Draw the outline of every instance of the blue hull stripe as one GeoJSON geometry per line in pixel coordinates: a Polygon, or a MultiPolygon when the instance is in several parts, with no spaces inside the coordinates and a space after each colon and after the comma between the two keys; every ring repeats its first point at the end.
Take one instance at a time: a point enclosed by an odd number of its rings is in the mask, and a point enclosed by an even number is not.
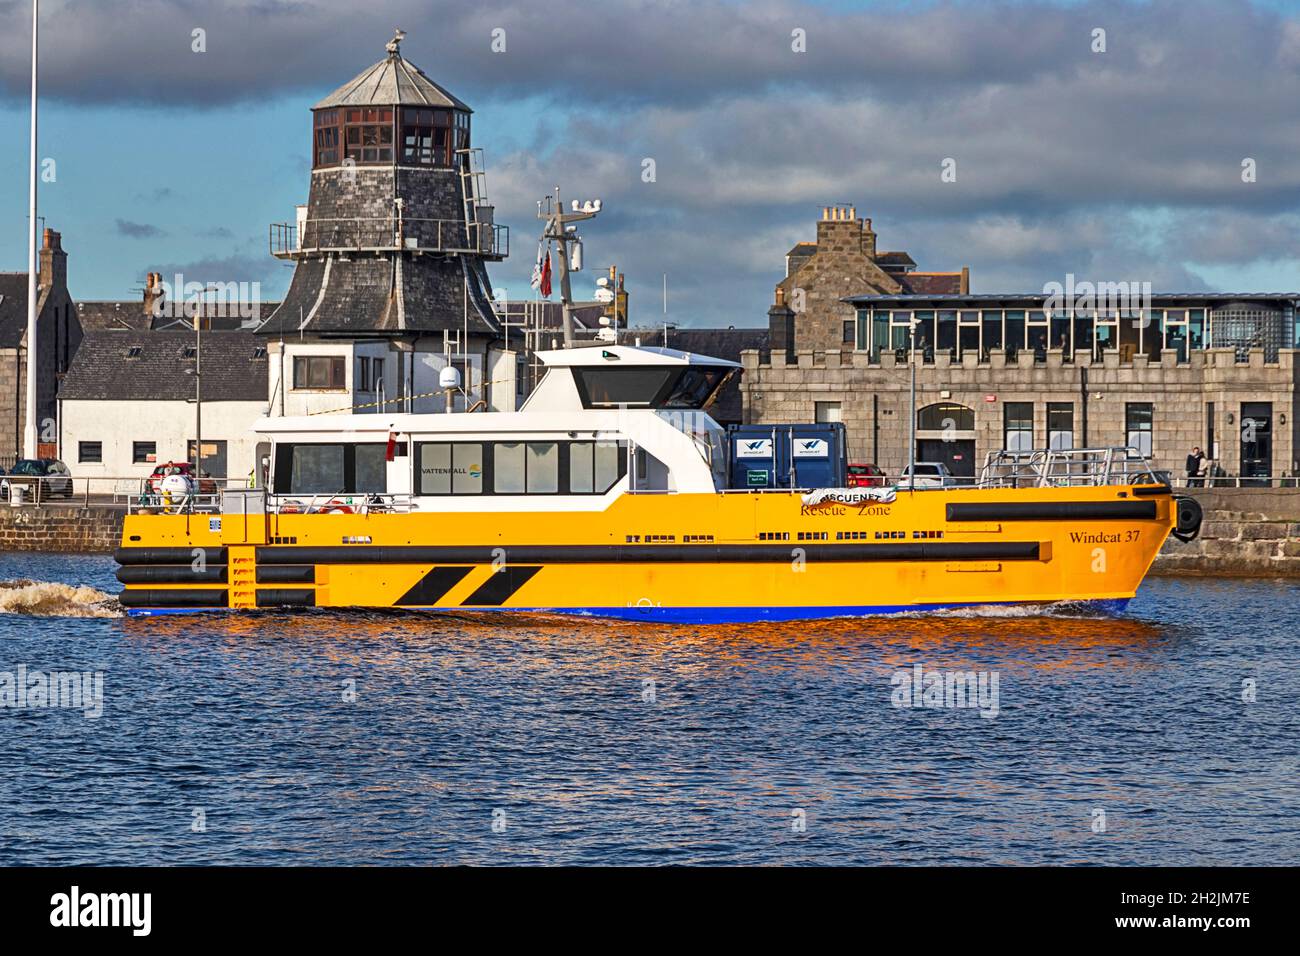
{"type": "MultiPolygon", "coordinates": [[[[492,613],[539,613],[646,622],[689,624],[719,624],[777,622],[921,613],[976,607],[1042,607],[1047,614],[1049,608],[1077,607],[1107,614],[1122,614],[1127,607],[1129,598],[1062,602],[991,602],[906,605],[875,605],[760,607],[601,607],[574,609],[531,607],[527,608],[407,607],[401,609],[461,613],[469,611],[484,611],[492,613]]],[[[230,608],[128,608],[128,616],[150,616],[163,614],[229,612],[230,608]]],[[[313,614],[323,610],[368,610],[364,608],[310,608],[313,614]]]]}

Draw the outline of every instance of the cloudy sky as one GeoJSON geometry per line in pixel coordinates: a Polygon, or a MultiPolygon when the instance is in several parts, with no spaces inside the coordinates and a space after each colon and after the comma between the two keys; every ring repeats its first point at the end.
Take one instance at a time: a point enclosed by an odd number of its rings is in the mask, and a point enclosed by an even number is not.
{"type": "MultiPolygon", "coordinates": [[[[511,232],[513,256],[490,272],[511,297],[525,295],[536,246],[535,201],[558,183],[567,196],[601,196],[606,212],[583,230],[589,269],[615,262],[629,274],[634,325],[661,322],[663,275],[668,277],[670,320],[686,325],[762,325],[790,245],[812,237],[821,206],[846,201],[874,220],[881,250],[908,250],[924,270],[971,268],[973,292],[1034,291],[1073,272],[1080,279],[1150,281],[1156,290],[1295,291],[1300,279],[1300,2],[879,3],[784,0],[600,0],[596,2],[352,0],[43,0],[41,157],[55,160],[56,181],[41,185],[41,216],[63,233],[74,297],[134,298],[148,270],[199,281],[259,281],[268,300],[286,288],[290,269],[267,255],[267,223],[288,220],[309,186],[309,106],[381,57],[394,26],[409,32],[402,53],[474,108],[474,143],[486,150],[488,193],[511,232]],[[205,30],[206,53],[192,50],[195,29],[205,30]],[[955,161],[955,182],[940,177],[948,159],[955,161]]],[[[25,269],[30,0],[0,0],[0,271],[25,269]]]]}

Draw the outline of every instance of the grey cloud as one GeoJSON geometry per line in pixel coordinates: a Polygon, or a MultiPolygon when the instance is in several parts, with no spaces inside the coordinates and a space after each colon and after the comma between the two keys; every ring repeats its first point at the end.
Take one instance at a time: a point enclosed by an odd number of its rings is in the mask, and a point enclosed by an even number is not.
{"type": "MultiPolygon", "coordinates": [[[[595,103],[697,102],[788,87],[923,102],[936,93],[1030,82],[1064,82],[1113,69],[1158,71],[1187,78],[1210,71],[1258,84],[1273,70],[1294,77],[1300,66],[1300,39],[1292,21],[1253,8],[1171,0],[1145,5],[1103,2],[1067,7],[1043,3],[936,4],[908,11],[887,4],[845,13],[794,0],[739,4],[720,0],[608,0],[599,4],[508,2],[466,4],[403,0],[367,4],[217,0],[208,3],[110,0],[46,1],[47,21],[60,24],[44,50],[48,93],[74,100],[191,104],[224,104],[294,90],[326,92],[381,56],[389,24],[400,24],[411,34],[403,49],[411,59],[463,97],[507,98],[540,93],[595,103]],[[1108,53],[1090,53],[1091,30],[1100,25],[1108,30],[1108,53]],[[1214,44],[1189,46],[1180,40],[1204,33],[1213,23],[1214,44]],[[191,52],[191,32],[205,29],[207,53],[191,52]],[[791,51],[793,29],[806,30],[807,53],[791,51]],[[506,53],[491,52],[492,30],[506,30],[506,53]]],[[[0,3],[0,90],[20,97],[27,77],[26,3],[0,3]]]]}
{"type": "Polygon", "coordinates": [[[160,238],[168,234],[163,230],[151,224],[138,223],[118,218],[115,222],[115,229],[118,235],[134,239],[143,239],[160,238]]]}

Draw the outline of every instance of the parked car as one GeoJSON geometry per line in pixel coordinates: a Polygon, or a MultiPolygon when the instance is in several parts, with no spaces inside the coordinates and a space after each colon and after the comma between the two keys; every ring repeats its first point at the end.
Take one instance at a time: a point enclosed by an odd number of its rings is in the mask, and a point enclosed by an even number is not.
{"type": "Polygon", "coordinates": [[[921,489],[947,487],[956,484],[953,476],[945,464],[940,462],[916,462],[914,466],[910,465],[904,468],[896,487],[921,489]]]}
{"type": "Polygon", "coordinates": [[[884,471],[874,464],[851,464],[847,465],[847,487],[851,488],[862,487],[880,487],[886,484],[884,471]]]}
{"type": "MultiPolygon", "coordinates": [[[[187,462],[169,462],[157,465],[145,482],[146,493],[150,495],[160,495],[162,480],[171,475],[179,474],[192,481],[194,473],[193,463],[187,462]]],[[[216,494],[218,490],[218,482],[205,474],[199,480],[199,494],[216,494]]]]}
{"type": "Polygon", "coordinates": [[[24,487],[24,497],[30,500],[55,496],[71,496],[73,492],[73,483],[68,467],[59,459],[19,459],[4,477],[0,478],[0,498],[9,499],[11,486],[24,487]]]}

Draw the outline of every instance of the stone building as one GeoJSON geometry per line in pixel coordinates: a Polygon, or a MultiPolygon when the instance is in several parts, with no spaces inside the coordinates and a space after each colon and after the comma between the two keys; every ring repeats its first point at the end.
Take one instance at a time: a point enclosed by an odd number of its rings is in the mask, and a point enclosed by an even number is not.
{"type": "MultiPolygon", "coordinates": [[[[309,198],[294,222],[272,226],[272,254],[295,263],[294,277],[281,305],[258,329],[271,351],[270,402],[273,414],[293,415],[355,405],[359,411],[396,410],[426,412],[446,410],[445,396],[439,393],[439,372],[450,362],[460,369],[464,391],[455,396],[455,409],[491,398],[486,384],[500,376],[513,378],[516,359],[491,348],[500,331],[491,303],[492,291],[485,265],[508,255],[508,231],[493,222],[493,210],[484,197],[482,164],[471,144],[471,109],[400,55],[401,33],[387,46],[387,56],[312,107],[313,154],[309,198]]],[[[513,400],[513,386],[500,390],[513,400]]]]}
{"type": "MultiPolygon", "coordinates": [[[[37,320],[38,353],[37,376],[37,406],[38,456],[53,457],[57,456],[58,394],[61,381],[81,340],[82,332],[74,304],[67,289],[67,256],[61,246],[61,234],[47,227],[43,233],[39,254],[37,320]]],[[[23,447],[26,408],[28,273],[0,273],[0,467],[6,467],[27,452],[23,447]]]]}
{"type": "Polygon", "coordinates": [[[845,297],[866,293],[885,294],[914,293],[963,293],[968,291],[969,273],[966,267],[954,272],[918,272],[913,258],[905,252],[879,252],[871,219],[859,219],[853,206],[825,206],[816,228],[816,242],[799,242],[787,253],[785,277],[776,285],[773,304],[769,311],[769,348],[783,352],[791,362],[799,348],[827,348],[834,344],[853,345],[856,311],[845,297]]]}
{"type": "MultiPolygon", "coordinates": [[[[856,280],[837,270],[828,286],[837,293],[858,281],[858,291],[803,297],[801,311],[788,307],[791,286],[810,285],[812,258],[789,273],[778,289],[770,349],[745,352],[742,389],[746,422],[845,421],[851,461],[876,463],[895,476],[908,461],[910,358],[917,368],[916,459],[945,462],[956,476],[975,476],[990,451],[1130,445],[1153,458],[1156,467],[1181,476],[1187,454],[1198,445],[1226,477],[1247,480],[1300,474],[1300,370],[1297,366],[1297,294],[1153,294],[1137,308],[1112,307],[1100,298],[1051,299],[1045,294],[972,295],[963,268],[958,291],[912,286],[912,272],[892,276],[899,288],[883,289],[875,272],[856,280]],[[784,347],[777,326],[794,329],[794,348],[784,347]]],[[[868,226],[846,225],[832,213],[819,224],[818,256],[824,236],[846,266],[875,243],[868,226]],[[850,232],[858,229],[862,253],[854,253],[850,232]]]]}

